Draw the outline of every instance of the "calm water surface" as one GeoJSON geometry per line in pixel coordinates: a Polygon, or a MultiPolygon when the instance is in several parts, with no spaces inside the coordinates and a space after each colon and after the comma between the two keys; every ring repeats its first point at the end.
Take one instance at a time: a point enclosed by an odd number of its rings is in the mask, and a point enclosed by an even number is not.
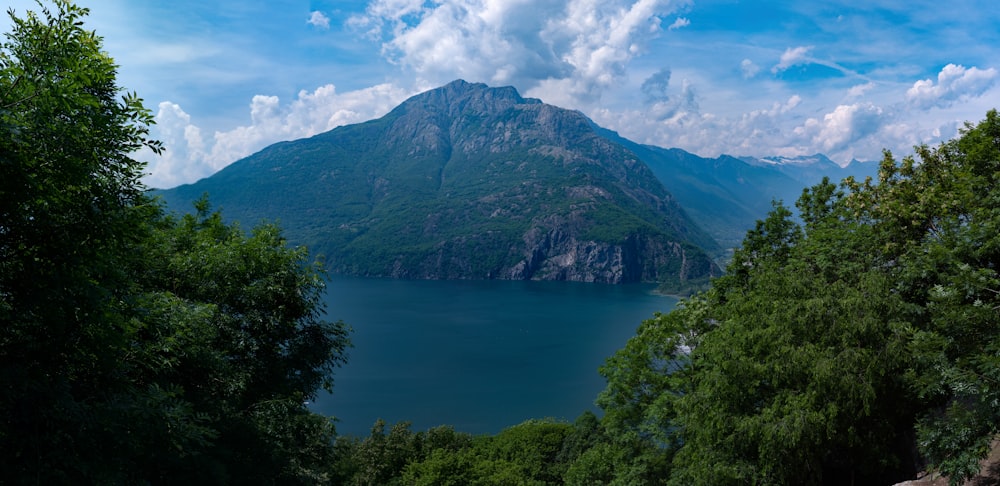
{"type": "Polygon", "coordinates": [[[328,318],[343,320],[354,328],[349,362],[335,373],[334,394],[321,396],[313,405],[316,411],[338,417],[337,429],[340,434],[366,435],[378,417],[390,422],[411,421],[415,431],[443,424],[454,425],[457,430],[474,433],[492,433],[530,418],[551,417],[572,420],[586,409],[597,411],[592,402],[605,383],[596,369],[631,337],[639,323],[658,311],[667,312],[677,303],[675,298],[656,295],[652,285],[606,285],[559,282],[459,281],[413,281],[334,277],[327,290],[328,318]]]}

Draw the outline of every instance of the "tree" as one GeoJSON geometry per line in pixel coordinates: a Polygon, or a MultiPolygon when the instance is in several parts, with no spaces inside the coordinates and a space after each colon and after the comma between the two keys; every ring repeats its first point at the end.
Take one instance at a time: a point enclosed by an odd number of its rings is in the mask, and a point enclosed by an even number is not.
{"type": "Polygon", "coordinates": [[[923,465],[938,469],[955,484],[976,474],[992,440],[1000,433],[1000,359],[1000,277],[997,273],[1000,254],[1000,116],[992,110],[979,125],[968,124],[959,137],[936,148],[917,147],[915,156],[898,161],[887,151],[877,180],[846,180],[838,186],[826,181],[805,191],[797,204],[802,225],[795,223],[789,211],[779,206],[750,232],[724,275],[695,301],[701,310],[693,315],[690,303],[644,324],[637,336],[605,366],[608,388],[600,397],[610,424],[627,432],[661,437],[662,455],[672,456],[672,484],[791,484],[888,483],[910,477],[923,465]],[[680,335],[706,321],[689,353],[676,353],[680,335]]]}
{"type": "Polygon", "coordinates": [[[804,225],[794,224],[789,211],[779,206],[747,236],[743,247],[735,255],[726,276],[717,280],[705,303],[705,317],[716,323],[691,351],[689,381],[682,395],[674,400],[674,427],[682,445],[673,460],[672,484],[816,484],[857,481],[889,481],[912,462],[895,442],[913,421],[899,399],[906,396],[899,324],[893,320],[901,306],[890,290],[890,281],[881,273],[870,249],[866,229],[847,218],[842,194],[827,180],[804,193],[798,204],[804,225]]]}
{"type": "MultiPolygon", "coordinates": [[[[691,357],[697,370],[691,390],[677,404],[683,446],[675,458],[675,484],[733,484],[747,482],[769,484],[822,484],[884,482],[907,477],[912,460],[898,448],[897,438],[906,437],[913,418],[907,407],[900,325],[891,318],[898,306],[892,298],[888,280],[875,272],[829,279],[818,269],[823,261],[842,261],[829,255],[823,258],[790,261],[778,271],[766,271],[753,278],[753,288],[728,292],[725,304],[716,309],[720,326],[706,335],[691,357]]],[[[797,246],[794,255],[808,251],[797,246]]]]}
{"type": "Polygon", "coordinates": [[[658,313],[651,319],[643,321],[634,337],[629,340],[624,348],[611,356],[599,370],[607,381],[607,387],[599,395],[596,402],[605,412],[602,423],[610,435],[624,441],[639,440],[671,450],[679,446],[676,404],[679,399],[691,390],[694,369],[690,357],[691,351],[699,346],[701,340],[716,324],[709,311],[707,296],[700,294],[679,302],[675,310],[667,314],[658,313]]]}
{"type": "Polygon", "coordinates": [[[139,183],[144,165],[130,155],[143,145],[159,152],[160,144],[147,138],[152,116],[135,94],[120,94],[113,61],[101,51],[101,38],[82,27],[87,11],[64,0],[54,0],[54,12],[44,7],[21,18],[9,11],[13,26],[0,51],[0,469],[9,483],[46,483],[125,484],[180,481],[322,483],[332,448],[333,427],[329,419],[311,414],[303,404],[321,386],[330,387],[330,371],[344,361],[347,327],[322,320],[322,275],[303,249],[290,249],[275,226],[261,226],[248,235],[200,202],[196,216],[168,217],[139,183]]]}
{"type": "Polygon", "coordinates": [[[899,258],[903,272],[900,286],[909,298],[926,309],[923,318],[911,327],[910,347],[915,363],[909,375],[919,398],[933,405],[924,411],[918,424],[918,445],[929,461],[956,484],[978,473],[980,460],[988,453],[990,443],[1000,432],[1000,324],[1000,208],[1000,115],[992,109],[978,125],[967,124],[959,137],[933,149],[921,148],[919,165],[911,159],[903,162],[904,177],[888,182],[884,191],[889,194],[904,193],[907,197],[884,218],[896,217],[911,220],[912,235],[899,258]]]}
{"type": "MultiPolygon", "coordinates": [[[[174,387],[195,413],[211,417],[212,447],[202,447],[200,463],[189,472],[196,478],[207,461],[237,484],[271,476],[283,483],[321,479],[332,458],[333,427],[329,420],[309,412],[302,403],[313,400],[318,388],[332,389],[331,372],[345,360],[347,329],[343,323],[329,323],[321,320],[323,283],[318,265],[309,263],[305,249],[288,247],[277,226],[261,224],[246,235],[238,225],[225,225],[219,212],[211,213],[206,198],[196,203],[196,213],[177,219],[166,215],[153,221],[152,237],[147,242],[144,264],[134,273],[140,303],[134,315],[133,349],[145,349],[145,354],[135,354],[126,364],[134,368],[137,380],[174,387]]],[[[177,465],[160,473],[174,477],[184,468],[182,460],[177,465]]]]}
{"type": "Polygon", "coordinates": [[[20,18],[9,12],[13,24],[0,51],[0,322],[0,378],[3,384],[0,436],[5,475],[17,471],[65,483],[76,474],[99,478],[115,467],[111,449],[124,431],[111,422],[122,397],[132,392],[118,380],[122,328],[127,325],[121,311],[127,299],[124,290],[130,287],[124,267],[131,266],[132,251],[144,238],[139,229],[148,209],[139,182],[142,165],[127,155],[144,144],[158,150],[159,145],[145,140],[151,117],[134,94],[119,98],[113,62],[100,51],[100,38],[79,25],[87,10],[59,1],[55,14],[46,9],[20,18]]]}

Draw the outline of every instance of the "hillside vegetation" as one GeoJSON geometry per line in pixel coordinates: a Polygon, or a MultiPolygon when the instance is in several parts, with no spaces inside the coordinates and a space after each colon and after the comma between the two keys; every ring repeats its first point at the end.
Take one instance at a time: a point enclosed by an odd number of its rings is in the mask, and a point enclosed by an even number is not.
{"type": "MultiPolygon", "coordinates": [[[[977,473],[1000,426],[1000,114],[992,109],[979,124],[967,124],[958,138],[899,160],[886,152],[876,179],[820,182],[804,192],[793,211],[779,204],[746,235],[723,275],[668,314],[652,316],[600,370],[608,386],[596,399],[605,415],[582,414],[574,423],[532,419],[492,436],[469,436],[446,426],[413,433],[406,424],[375,423],[369,437],[337,437],[331,419],[314,414],[305,405],[320,387],[330,389],[333,369],[346,361],[347,325],[323,321],[321,269],[302,248],[290,247],[275,225],[260,225],[248,232],[197,200],[194,215],[168,216],[138,182],[144,165],[130,157],[139,147],[163,148],[147,138],[151,115],[136,95],[121,92],[112,62],[101,50],[101,39],[82,27],[87,10],[56,0],[53,10],[16,17],[0,51],[0,466],[5,484],[576,484],[767,485],[838,484],[892,484],[930,468],[957,484],[977,473]]],[[[660,185],[641,186],[629,198],[671,206],[660,185]]],[[[655,235],[683,234],[685,228],[644,222],[655,235]]],[[[601,221],[609,207],[593,204],[577,214],[601,221]]],[[[572,173],[589,182],[595,160],[587,159],[572,173]]],[[[644,170],[639,163],[619,167],[620,182],[644,170]]],[[[619,154],[620,147],[589,139],[592,148],[619,154]]],[[[602,187],[613,201],[625,187],[602,187]]],[[[589,224],[583,230],[604,233],[601,224],[589,224]]]]}
{"type": "Polygon", "coordinates": [[[194,215],[172,218],[148,197],[139,181],[144,165],[129,156],[140,147],[162,148],[147,138],[152,116],[134,94],[123,94],[115,80],[115,66],[101,50],[101,39],[81,26],[87,10],[56,0],[53,9],[15,18],[0,52],[0,481],[4,484],[314,484],[327,480],[334,430],[330,419],[310,412],[304,405],[320,387],[330,388],[332,370],[346,359],[347,326],[322,320],[323,279],[303,249],[290,249],[276,226],[258,226],[248,235],[241,227],[228,225],[202,201],[194,215]]]}
{"type": "Polygon", "coordinates": [[[803,223],[793,223],[790,211],[780,206],[750,231],[723,277],[714,281],[710,291],[685,301],[673,313],[645,321],[634,338],[602,368],[610,383],[598,402],[607,410],[606,426],[640,435],[665,446],[672,456],[671,484],[886,484],[911,477],[926,464],[956,481],[975,474],[998,430],[1000,322],[1000,277],[996,272],[1000,249],[1000,116],[992,110],[979,125],[968,125],[960,137],[936,148],[918,147],[917,158],[895,159],[887,152],[877,180],[825,182],[812,188],[796,203],[803,223]]]}

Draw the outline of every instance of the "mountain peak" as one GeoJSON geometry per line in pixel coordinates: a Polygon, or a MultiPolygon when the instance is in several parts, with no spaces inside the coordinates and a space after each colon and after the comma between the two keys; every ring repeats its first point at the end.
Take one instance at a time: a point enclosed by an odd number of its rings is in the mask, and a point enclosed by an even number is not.
{"type": "Polygon", "coordinates": [[[709,256],[698,246],[716,249],[716,244],[681,208],[644,163],[624,147],[596,135],[590,121],[580,113],[522,97],[513,87],[492,87],[460,80],[412,97],[381,119],[338,128],[311,138],[271,146],[196,184],[161,193],[175,208],[206,191],[236,219],[254,221],[264,219],[281,221],[290,240],[326,256],[328,266],[334,273],[411,278],[486,278],[617,282],[695,280],[719,273],[709,256]]]}
{"type": "Polygon", "coordinates": [[[413,96],[400,105],[396,110],[409,111],[415,109],[437,112],[442,112],[450,116],[460,115],[465,112],[493,112],[505,110],[516,105],[533,104],[541,104],[540,100],[532,98],[523,98],[513,86],[491,87],[482,83],[471,83],[461,79],[450,82],[446,85],[413,96]]]}
{"type": "Polygon", "coordinates": [[[737,157],[741,160],[756,165],[802,166],[834,166],[841,167],[823,154],[813,154],[814,155],[786,156],[768,156],[759,158],[755,157],[737,157]]]}

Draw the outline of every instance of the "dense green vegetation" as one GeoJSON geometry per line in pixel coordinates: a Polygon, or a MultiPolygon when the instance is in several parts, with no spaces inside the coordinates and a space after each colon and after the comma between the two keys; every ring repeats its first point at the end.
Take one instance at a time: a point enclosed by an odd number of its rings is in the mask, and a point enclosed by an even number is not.
{"type": "MultiPolygon", "coordinates": [[[[130,157],[140,147],[161,148],[147,137],[151,117],[136,95],[120,93],[113,63],[100,49],[101,39],[81,26],[87,10],[56,0],[54,10],[16,17],[0,53],[0,466],[5,484],[439,484],[889,484],[931,467],[958,483],[974,474],[1000,428],[1000,274],[1000,116],[996,111],[938,148],[919,147],[915,158],[896,159],[886,152],[877,180],[824,182],[805,190],[796,205],[798,217],[780,203],[748,233],[723,276],[671,312],[643,321],[634,337],[600,369],[609,386],[597,399],[605,416],[584,413],[573,423],[533,419],[490,436],[471,436],[444,426],[414,433],[406,424],[375,424],[368,438],[337,437],[331,419],[311,413],[304,404],[331,383],[331,372],[346,359],[347,327],[322,320],[322,271],[301,248],[290,248],[276,226],[263,224],[249,231],[228,223],[201,198],[190,215],[168,216],[139,182],[143,164],[130,157]]],[[[596,233],[619,214],[606,208],[589,213],[596,233]]],[[[552,195],[551,204],[590,204],[591,199],[565,201],[552,195]]],[[[639,219],[620,219],[642,231],[639,219]]]]}
{"type": "Polygon", "coordinates": [[[374,425],[370,435],[364,438],[340,437],[337,442],[337,458],[331,475],[337,483],[348,485],[491,485],[497,486],[562,484],[579,485],[608,484],[630,485],[655,483],[666,474],[667,461],[660,449],[635,437],[612,436],[593,413],[583,413],[573,424],[551,420],[531,420],[508,428],[492,436],[471,436],[444,426],[418,432],[411,431],[407,423],[395,424],[386,431],[386,424],[380,421],[374,425]]]}
{"type": "Polygon", "coordinates": [[[311,413],[303,404],[321,387],[330,387],[331,370],[345,360],[346,326],[322,321],[320,271],[301,249],[291,249],[274,226],[261,225],[248,235],[240,227],[228,225],[201,200],[194,215],[168,217],[139,182],[143,165],[129,156],[139,147],[161,148],[146,138],[152,117],[135,94],[123,94],[115,81],[115,65],[101,50],[101,39],[81,26],[87,10],[56,0],[53,9],[16,17],[0,52],[0,468],[3,484],[134,484],[194,482],[200,484],[314,484],[325,479],[333,455],[331,419],[311,413]]]}
{"type": "Polygon", "coordinates": [[[674,312],[644,322],[638,333],[602,370],[610,383],[598,402],[606,409],[605,427],[649,438],[672,457],[669,484],[884,484],[912,477],[923,466],[939,470],[956,482],[976,474],[1000,423],[998,401],[1000,280],[996,271],[1000,255],[1000,116],[992,110],[979,125],[968,125],[960,137],[935,148],[919,147],[917,157],[897,161],[887,152],[877,181],[847,179],[838,186],[826,181],[804,192],[797,205],[803,224],[793,222],[791,211],[779,205],[745,237],[725,276],[714,281],[710,290],[682,303],[674,312]]]}

